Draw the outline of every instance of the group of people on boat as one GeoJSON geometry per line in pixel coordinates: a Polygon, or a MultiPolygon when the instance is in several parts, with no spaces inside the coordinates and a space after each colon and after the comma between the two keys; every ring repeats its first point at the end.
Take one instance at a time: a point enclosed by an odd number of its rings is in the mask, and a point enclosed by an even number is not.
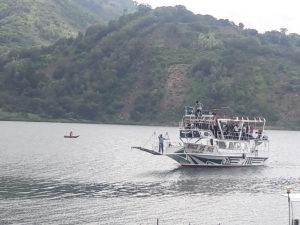
{"type": "MultiPolygon", "coordinates": [[[[246,124],[242,125],[238,123],[234,122],[227,122],[229,123],[225,123],[221,124],[221,127],[223,135],[225,139],[239,139],[243,140],[256,139],[260,139],[262,136],[262,129],[254,129],[252,125],[246,124]]],[[[185,125],[185,129],[193,129],[210,130],[217,139],[221,134],[221,131],[218,125],[217,119],[215,119],[211,121],[197,121],[193,123],[186,123],[185,125]]]]}
{"type": "Polygon", "coordinates": [[[222,130],[224,137],[224,138],[229,139],[252,140],[250,139],[260,139],[262,135],[262,129],[254,129],[253,126],[251,126],[248,124],[242,126],[241,124],[237,123],[230,123],[228,124],[223,124],[222,126],[222,130]]]}
{"type": "Polygon", "coordinates": [[[246,122],[243,123],[234,121],[229,121],[225,123],[221,122],[219,127],[217,114],[213,112],[209,112],[210,119],[208,120],[202,118],[202,115],[205,116],[203,113],[203,104],[197,100],[194,107],[189,107],[190,110],[188,114],[190,116],[191,110],[197,120],[193,120],[193,121],[189,119],[185,124],[185,129],[194,129],[209,130],[213,133],[216,138],[220,137],[221,133],[222,133],[225,139],[238,139],[243,140],[258,139],[262,138],[262,129],[258,129],[254,128],[253,124],[246,122]]]}

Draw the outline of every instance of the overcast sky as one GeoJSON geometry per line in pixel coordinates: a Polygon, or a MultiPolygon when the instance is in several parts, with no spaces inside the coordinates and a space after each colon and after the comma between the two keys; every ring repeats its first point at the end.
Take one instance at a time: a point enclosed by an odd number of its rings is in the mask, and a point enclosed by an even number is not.
{"type": "Polygon", "coordinates": [[[294,0],[135,0],[140,3],[147,3],[153,7],[162,6],[184,5],[188,9],[197,14],[208,14],[220,19],[228,19],[236,23],[242,22],[246,28],[254,28],[260,32],[264,32],[270,30],[280,30],[280,28],[287,28],[289,33],[296,33],[300,34],[300,1],[294,0]]]}

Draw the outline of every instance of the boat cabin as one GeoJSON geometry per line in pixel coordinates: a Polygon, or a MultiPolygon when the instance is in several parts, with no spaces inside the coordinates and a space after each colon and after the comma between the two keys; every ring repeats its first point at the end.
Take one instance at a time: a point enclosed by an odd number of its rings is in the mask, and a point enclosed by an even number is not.
{"type": "Polygon", "coordinates": [[[193,107],[186,106],[185,109],[185,113],[180,124],[180,138],[198,138],[198,139],[207,137],[208,138],[213,138],[224,140],[257,140],[265,140],[268,138],[264,134],[264,130],[266,121],[265,118],[257,117],[234,117],[222,115],[222,116],[216,114],[216,113],[208,111],[204,111],[199,114],[194,113],[193,107]]]}

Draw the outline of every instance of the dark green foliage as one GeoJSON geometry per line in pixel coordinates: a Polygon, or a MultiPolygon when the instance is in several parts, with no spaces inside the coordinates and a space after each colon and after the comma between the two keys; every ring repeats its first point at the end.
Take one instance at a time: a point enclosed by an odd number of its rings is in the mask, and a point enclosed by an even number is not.
{"type": "Polygon", "coordinates": [[[300,107],[299,103],[300,85],[300,35],[274,31],[260,34],[255,30],[245,29],[242,24],[238,26],[227,20],[217,20],[210,16],[194,15],[182,7],[165,7],[152,10],[146,6],[139,6],[137,12],[123,16],[118,20],[110,22],[107,26],[99,25],[91,26],[85,34],[81,33],[75,38],[65,38],[48,47],[37,49],[12,51],[0,57],[0,107],[3,111],[35,114],[42,118],[87,120],[103,122],[169,122],[180,118],[180,111],[185,104],[193,104],[196,99],[200,99],[208,107],[229,107],[231,112],[238,115],[265,116],[271,124],[299,128],[300,107]],[[172,102],[173,108],[165,109],[162,104],[167,95],[166,85],[168,78],[168,69],[175,64],[189,64],[186,79],[186,90],[179,94],[182,102],[172,102]]]}
{"type": "Polygon", "coordinates": [[[13,48],[39,46],[46,45],[56,42],[59,38],[68,37],[76,37],[79,31],[85,31],[88,26],[98,23],[105,23],[122,15],[133,11],[135,7],[134,1],[128,0],[25,0],[2,0],[0,4],[0,52],[6,51],[13,48]]]}

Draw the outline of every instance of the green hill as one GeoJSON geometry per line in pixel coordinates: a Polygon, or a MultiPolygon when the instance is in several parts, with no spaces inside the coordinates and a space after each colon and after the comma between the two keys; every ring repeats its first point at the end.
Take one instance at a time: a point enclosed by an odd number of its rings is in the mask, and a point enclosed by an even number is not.
{"type": "Polygon", "coordinates": [[[141,123],[170,123],[180,119],[184,105],[194,103],[198,98],[208,107],[229,107],[233,113],[240,115],[254,115],[265,116],[271,125],[300,129],[300,35],[274,31],[259,34],[256,30],[244,29],[242,23],[238,26],[227,20],[218,20],[211,16],[195,15],[181,6],[159,8],[152,10],[144,6],[139,6],[136,13],[127,15],[114,22],[110,22],[107,26],[91,26],[84,35],[80,35],[76,38],[62,39],[52,46],[39,49],[16,51],[0,58],[0,107],[3,112],[20,113],[28,113],[49,119],[71,119],[113,123],[126,123],[130,122],[141,123]]]}
{"type": "Polygon", "coordinates": [[[12,0],[2,0],[0,3],[0,50],[4,51],[8,49],[22,47],[28,47],[46,45],[53,43],[60,38],[65,37],[76,37],[79,31],[84,32],[88,26],[101,22],[104,23],[116,18],[127,12],[131,12],[135,8],[133,1],[129,0],[12,0]]]}

